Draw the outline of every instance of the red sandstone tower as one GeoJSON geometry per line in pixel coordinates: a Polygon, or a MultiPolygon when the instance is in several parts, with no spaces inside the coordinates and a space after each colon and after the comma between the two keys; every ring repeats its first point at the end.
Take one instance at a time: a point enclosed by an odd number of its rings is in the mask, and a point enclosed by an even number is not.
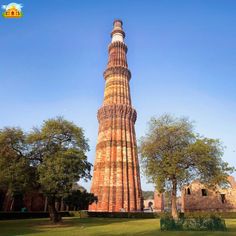
{"type": "Polygon", "coordinates": [[[91,190],[98,198],[98,202],[92,204],[88,209],[92,211],[107,211],[111,212],[124,210],[127,211],[139,211],[142,207],[142,200],[140,178],[136,139],[134,125],[136,120],[137,114],[131,104],[131,100],[129,82],[131,74],[128,68],[126,56],[127,51],[127,47],[124,42],[125,34],[122,28],[122,20],[115,20],[113,30],[111,34],[112,40],[108,48],[109,56],[107,67],[104,73],[104,78],[106,82],[105,86],[104,99],[102,107],[98,111],[97,115],[99,123],[98,139],[96,149],[96,156],[91,190]]]}

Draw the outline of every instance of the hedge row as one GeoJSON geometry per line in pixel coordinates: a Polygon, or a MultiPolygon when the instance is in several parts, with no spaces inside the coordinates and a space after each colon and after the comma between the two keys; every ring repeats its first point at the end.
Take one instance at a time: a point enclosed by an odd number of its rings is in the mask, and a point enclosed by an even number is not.
{"type": "MultiPolygon", "coordinates": [[[[65,212],[60,212],[61,216],[64,217],[69,216],[73,216],[82,218],[91,217],[112,218],[159,218],[167,216],[170,216],[170,213],[147,212],[103,212],[73,211],[67,212],[69,211],[63,211],[65,212]]],[[[0,220],[17,219],[42,218],[48,218],[49,216],[48,212],[0,212],[0,220]]],[[[212,214],[212,212],[188,212],[184,213],[180,213],[180,218],[191,218],[202,217],[209,218],[212,214]]],[[[213,214],[215,215],[215,216],[227,219],[236,219],[236,212],[218,212],[213,214]]]]}
{"type": "MultiPolygon", "coordinates": [[[[87,213],[88,215],[88,217],[92,217],[111,218],[159,218],[167,216],[170,216],[170,213],[150,212],[93,212],[91,211],[87,213]]],[[[191,218],[202,217],[211,217],[213,213],[211,212],[188,212],[184,213],[179,213],[179,217],[191,218]]],[[[236,212],[218,212],[213,214],[215,215],[215,216],[228,219],[236,219],[236,212]]],[[[77,216],[79,216],[78,213],[77,216]]]]}
{"type": "MultiPolygon", "coordinates": [[[[49,213],[47,212],[0,212],[0,220],[4,220],[19,219],[23,219],[40,218],[49,218],[49,213]]],[[[69,212],[64,211],[66,212],[60,212],[61,216],[63,217],[70,216],[69,213],[69,212]]]]}
{"type": "Polygon", "coordinates": [[[88,216],[88,211],[86,210],[82,210],[78,211],[69,211],[70,216],[72,217],[87,218],[88,216]]]}
{"type": "Polygon", "coordinates": [[[89,211],[88,213],[88,217],[93,217],[110,218],[161,218],[159,217],[164,214],[161,213],[151,212],[95,212],[89,211]]]}
{"type": "MultiPolygon", "coordinates": [[[[209,217],[213,214],[222,218],[227,219],[236,219],[236,212],[185,212],[184,215],[185,217],[192,218],[201,216],[202,217],[209,217]]],[[[181,215],[182,214],[184,213],[180,213],[180,217],[181,215]]]]}

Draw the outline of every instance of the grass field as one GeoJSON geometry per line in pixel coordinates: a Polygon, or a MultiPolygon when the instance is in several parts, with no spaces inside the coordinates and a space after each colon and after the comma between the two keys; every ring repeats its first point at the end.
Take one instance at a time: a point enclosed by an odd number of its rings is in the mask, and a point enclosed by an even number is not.
{"type": "Polygon", "coordinates": [[[83,236],[92,235],[96,236],[129,235],[147,235],[170,236],[215,236],[236,236],[236,219],[227,219],[226,222],[228,230],[227,232],[160,232],[160,226],[159,219],[128,219],[92,218],[80,219],[75,217],[73,218],[67,218],[63,219],[63,223],[59,225],[51,225],[47,219],[14,220],[8,221],[0,221],[0,235],[2,236],[25,235],[29,236],[33,235],[35,236],[39,235],[46,236],[83,236]]]}

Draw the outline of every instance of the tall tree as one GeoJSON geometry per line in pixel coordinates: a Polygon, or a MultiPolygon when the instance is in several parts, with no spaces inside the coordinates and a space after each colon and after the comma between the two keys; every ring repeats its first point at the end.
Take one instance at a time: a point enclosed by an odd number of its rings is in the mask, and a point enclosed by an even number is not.
{"type": "Polygon", "coordinates": [[[139,149],[141,156],[142,164],[144,171],[150,182],[154,183],[159,191],[162,192],[170,190],[171,192],[171,210],[173,218],[177,220],[178,216],[176,202],[177,190],[194,179],[198,178],[203,183],[210,187],[216,186],[217,184],[226,183],[228,174],[235,169],[231,167],[227,163],[222,160],[223,152],[223,148],[220,140],[201,137],[193,131],[193,123],[185,118],[176,118],[167,114],[157,118],[151,118],[149,125],[149,129],[146,135],[141,138],[139,149]]]}
{"type": "Polygon", "coordinates": [[[27,151],[27,146],[25,138],[25,134],[23,132],[20,128],[11,128],[7,127],[0,130],[0,184],[1,188],[7,190],[7,195],[12,197],[11,210],[14,210],[14,201],[17,196],[22,196],[24,192],[28,189],[32,182],[33,170],[27,157],[28,149],[27,151]]]}
{"type": "Polygon", "coordinates": [[[31,145],[31,155],[32,165],[36,166],[39,178],[39,182],[43,192],[48,199],[48,207],[51,220],[55,223],[61,220],[59,215],[55,207],[56,200],[66,197],[72,189],[73,183],[83,178],[86,180],[91,178],[90,171],[92,165],[87,160],[86,152],[89,150],[89,146],[82,129],[74,124],[60,117],[54,119],[50,119],[44,122],[41,128],[37,129],[36,128],[29,134],[28,141],[31,145]]]}

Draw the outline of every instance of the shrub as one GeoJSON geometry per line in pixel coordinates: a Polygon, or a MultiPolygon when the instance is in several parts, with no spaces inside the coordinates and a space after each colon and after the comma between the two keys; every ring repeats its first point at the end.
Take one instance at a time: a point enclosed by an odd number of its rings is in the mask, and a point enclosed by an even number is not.
{"type": "Polygon", "coordinates": [[[179,222],[183,220],[181,219],[177,221],[176,221],[170,216],[169,216],[165,215],[167,216],[161,217],[160,222],[161,230],[163,231],[167,231],[182,230],[182,226],[179,222]]]}
{"type": "Polygon", "coordinates": [[[160,222],[161,228],[161,230],[165,231],[166,230],[170,231],[177,230],[199,231],[225,231],[226,229],[225,221],[219,217],[215,215],[211,215],[210,217],[206,217],[200,216],[192,218],[186,218],[182,216],[178,219],[180,220],[175,220],[170,216],[166,216],[161,218],[160,222]]]}
{"type": "Polygon", "coordinates": [[[88,217],[88,213],[87,210],[82,210],[78,211],[69,211],[69,215],[73,217],[86,218],[88,217]]]}

